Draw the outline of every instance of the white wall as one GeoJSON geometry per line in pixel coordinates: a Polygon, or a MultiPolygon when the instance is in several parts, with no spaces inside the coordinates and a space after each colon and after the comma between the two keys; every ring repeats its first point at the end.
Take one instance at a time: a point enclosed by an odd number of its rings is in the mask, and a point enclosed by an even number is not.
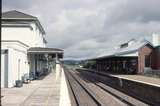
{"type": "Polygon", "coordinates": [[[29,66],[27,56],[27,47],[24,47],[23,45],[16,42],[15,43],[11,42],[2,42],[2,49],[8,49],[8,87],[13,87],[15,85],[15,81],[18,80],[18,75],[21,81],[22,76],[27,73],[28,75],[29,73],[29,66]],[[20,63],[19,61],[20,59],[20,63]]]}
{"type": "Polygon", "coordinates": [[[2,40],[18,40],[30,46],[31,47],[45,47],[45,43],[43,41],[43,36],[41,32],[37,26],[33,23],[32,24],[31,22],[30,27],[14,27],[16,26],[10,27],[6,27],[8,26],[2,27],[2,40]]]}
{"type": "Polygon", "coordinates": [[[2,25],[2,45],[2,49],[8,49],[8,87],[12,87],[15,85],[15,81],[18,80],[18,75],[20,80],[24,74],[27,73],[29,74],[29,67],[28,60],[29,62],[27,55],[27,49],[31,47],[45,47],[45,43],[43,41],[43,37],[42,33],[36,25],[36,24],[32,22],[33,23],[28,22],[28,25],[30,26],[22,26],[16,27],[15,25],[13,26],[2,25]],[[26,46],[18,42],[13,42],[11,41],[16,41],[14,40],[19,41],[29,46],[29,47],[26,46]],[[9,42],[5,42],[8,41],[9,39],[9,42]],[[19,72],[20,70],[20,74],[19,72]]]}

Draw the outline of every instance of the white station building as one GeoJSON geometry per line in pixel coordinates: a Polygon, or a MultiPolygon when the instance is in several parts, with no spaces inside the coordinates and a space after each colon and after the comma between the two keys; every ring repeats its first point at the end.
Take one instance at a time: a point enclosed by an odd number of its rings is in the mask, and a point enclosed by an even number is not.
{"type": "Polygon", "coordinates": [[[14,87],[17,80],[22,80],[22,77],[27,74],[31,77],[36,78],[43,72],[52,70],[56,62],[56,64],[60,64],[59,59],[59,58],[63,58],[63,50],[55,48],[47,48],[46,45],[47,41],[45,39],[45,32],[37,17],[32,16],[15,10],[14,11],[10,11],[2,13],[2,28],[1,53],[1,88],[12,87],[14,87]]]}

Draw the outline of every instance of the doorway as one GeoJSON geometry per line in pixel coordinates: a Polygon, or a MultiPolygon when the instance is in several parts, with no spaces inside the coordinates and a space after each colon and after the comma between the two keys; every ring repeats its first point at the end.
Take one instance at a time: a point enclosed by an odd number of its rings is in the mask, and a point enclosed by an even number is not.
{"type": "Polygon", "coordinates": [[[1,88],[7,88],[8,86],[8,50],[1,50],[1,88]]]}

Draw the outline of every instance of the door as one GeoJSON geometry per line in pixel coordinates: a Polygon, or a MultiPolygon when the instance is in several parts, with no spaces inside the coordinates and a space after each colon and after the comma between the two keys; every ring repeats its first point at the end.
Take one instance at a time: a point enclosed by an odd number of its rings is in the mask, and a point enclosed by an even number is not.
{"type": "Polygon", "coordinates": [[[144,69],[145,73],[146,71],[150,71],[151,67],[151,56],[150,55],[146,55],[145,58],[145,65],[144,69]]]}
{"type": "Polygon", "coordinates": [[[1,50],[1,88],[5,88],[8,87],[8,50],[1,50]]]}

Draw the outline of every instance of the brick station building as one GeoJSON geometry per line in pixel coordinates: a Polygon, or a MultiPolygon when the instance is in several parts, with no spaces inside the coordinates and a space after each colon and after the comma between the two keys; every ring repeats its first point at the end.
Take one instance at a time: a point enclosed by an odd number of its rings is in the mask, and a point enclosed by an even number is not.
{"type": "Polygon", "coordinates": [[[112,50],[112,52],[102,56],[100,56],[94,59],[95,61],[96,59],[96,70],[99,71],[110,71],[118,73],[126,73],[137,74],[141,74],[148,70],[160,70],[160,35],[157,34],[153,34],[153,43],[150,42],[146,40],[138,40],[132,39],[129,41],[120,45],[115,49],[112,50]]]}

